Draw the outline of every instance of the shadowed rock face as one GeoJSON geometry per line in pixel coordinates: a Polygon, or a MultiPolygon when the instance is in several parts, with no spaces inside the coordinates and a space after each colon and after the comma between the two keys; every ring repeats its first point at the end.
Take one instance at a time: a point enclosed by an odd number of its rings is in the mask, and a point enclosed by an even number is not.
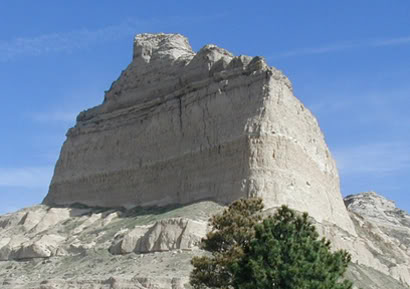
{"type": "Polygon", "coordinates": [[[186,204],[206,199],[225,204],[241,197],[262,196],[268,208],[284,204],[301,211],[307,211],[320,222],[333,223],[354,235],[354,229],[341,198],[337,169],[315,118],[293,95],[290,82],[280,71],[268,66],[261,57],[234,56],[227,51],[214,45],[206,45],[197,53],[193,52],[186,38],[178,34],[142,34],[135,37],[133,60],[106,94],[102,104],[79,114],[75,127],[69,130],[58,161],[48,194],[43,203],[49,205],[65,205],[79,203],[91,206],[110,207],[163,206],[171,204],[186,204]]]}

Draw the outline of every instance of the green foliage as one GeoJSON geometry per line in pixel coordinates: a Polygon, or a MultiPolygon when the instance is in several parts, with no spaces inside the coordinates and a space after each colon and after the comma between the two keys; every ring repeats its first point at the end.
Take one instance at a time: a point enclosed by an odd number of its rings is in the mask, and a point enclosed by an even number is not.
{"type": "Polygon", "coordinates": [[[262,219],[259,213],[263,210],[263,204],[261,198],[253,198],[244,200],[243,199],[233,202],[222,214],[213,216],[210,220],[210,224],[212,229],[202,241],[201,247],[212,254],[210,258],[206,256],[193,258],[192,262],[194,269],[190,277],[190,282],[193,287],[197,289],[208,288],[229,288],[232,283],[232,272],[229,270],[232,265],[243,257],[243,249],[249,245],[250,240],[252,240],[255,234],[254,228],[262,219]]]}
{"type": "Polygon", "coordinates": [[[350,261],[350,254],[343,250],[335,252],[330,252],[330,242],[325,239],[320,239],[315,228],[308,219],[307,212],[300,216],[285,206],[282,206],[275,215],[266,219],[260,224],[255,227],[255,235],[250,245],[245,248],[243,258],[232,264],[231,269],[234,277],[233,288],[244,289],[258,288],[262,289],[269,288],[292,289],[352,289],[352,283],[346,280],[340,283],[340,278],[345,272],[350,261]]]}
{"type": "Polygon", "coordinates": [[[208,251],[211,255],[200,257],[194,257],[192,261],[194,268],[190,277],[190,282],[194,289],[214,288],[261,289],[268,288],[291,289],[350,289],[353,285],[348,281],[340,281],[350,261],[350,255],[345,251],[330,252],[330,242],[324,239],[320,239],[313,224],[309,221],[307,213],[300,216],[284,205],[273,215],[262,220],[261,214],[263,207],[262,199],[257,198],[235,201],[221,215],[217,215],[211,218],[210,223],[212,230],[202,241],[202,248],[208,251]]]}

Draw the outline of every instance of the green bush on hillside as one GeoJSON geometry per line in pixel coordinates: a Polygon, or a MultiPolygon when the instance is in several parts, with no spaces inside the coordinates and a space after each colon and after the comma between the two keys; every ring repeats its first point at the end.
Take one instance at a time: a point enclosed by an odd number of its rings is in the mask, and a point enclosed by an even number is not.
{"type": "Polygon", "coordinates": [[[212,229],[202,241],[202,248],[210,253],[210,256],[195,257],[191,260],[194,267],[190,277],[190,282],[194,289],[212,288],[261,289],[275,288],[282,289],[352,289],[352,283],[346,280],[340,281],[350,261],[350,255],[344,250],[332,252],[330,242],[325,239],[320,239],[314,225],[309,221],[307,213],[300,215],[284,205],[272,216],[262,219],[261,214],[263,207],[262,199],[257,198],[235,201],[222,214],[211,217],[210,224],[212,229]]]}

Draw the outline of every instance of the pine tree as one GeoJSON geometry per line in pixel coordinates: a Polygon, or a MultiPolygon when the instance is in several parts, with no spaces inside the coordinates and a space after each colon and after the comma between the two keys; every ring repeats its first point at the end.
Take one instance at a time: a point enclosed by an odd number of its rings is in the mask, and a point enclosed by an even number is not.
{"type": "Polygon", "coordinates": [[[211,253],[211,256],[195,257],[192,260],[194,269],[190,277],[190,282],[194,289],[211,288],[231,288],[233,275],[230,269],[232,265],[242,258],[244,254],[244,248],[248,246],[255,234],[254,228],[262,219],[260,214],[263,209],[263,204],[261,198],[252,198],[244,200],[243,199],[233,202],[222,214],[213,216],[210,220],[210,225],[212,229],[202,241],[201,248],[211,253]]]}
{"type": "Polygon", "coordinates": [[[194,267],[190,277],[190,282],[194,289],[214,288],[259,289],[352,289],[351,281],[340,281],[350,261],[350,255],[344,250],[332,252],[330,242],[323,238],[319,240],[319,236],[313,224],[309,221],[307,212],[301,215],[283,205],[274,215],[262,220],[263,203],[259,197],[234,202],[222,214],[214,216],[209,220],[212,230],[202,241],[202,248],[209,252],[207,256],[193,258],[192,263],[194,267]]]}
{"type": "Polygon", "coordinates": [[[285,206],[282,206],[275,215],[267,218],[260,224],[255,227],[255,235],[250,244],[244,248],[243,257],[237,260],[230,268],[233,278],[232,287],[239,289],[266,289],[270,288],[291,289],[352,289],[352,283],[346,280],[342,282],[340,280],[347,268],[350,261],[350,255],[345,251],[331,252],[330,242],[325,239],[320,239],[313,224],[308,219],[308,214],[299,215],[285,206]]]}

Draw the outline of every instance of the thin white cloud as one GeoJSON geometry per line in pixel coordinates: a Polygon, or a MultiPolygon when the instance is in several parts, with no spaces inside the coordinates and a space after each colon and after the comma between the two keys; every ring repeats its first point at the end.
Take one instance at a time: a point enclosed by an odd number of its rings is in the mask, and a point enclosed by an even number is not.
{"type": "Polygon", "coordinates": [[[381,124],[385,127],[396,128],[401,128],[407,131],[410,124],[410,116],[404,108],[408,106],[408,97],[410,94],[410,87],[407,85],[396,89],[386,88],[377,90],[359,89],[361,88],[341,91],[337,91],[337,89],[333,92],[327,88],[322,88],[321,94],[306,100],[306,106],[316,115],[325,122],[330,120],[325,118],[330,118],[333,123],[338,122],[342,123],[350,122],[354,122],[358,125],[368,125],[381,124]]]}
{"type": "Polygon", "coordinates": [[[34,167],[12,168],[0,168],[0,187],[10,187],[33,188],[47,188],[51,180],[54,168],[50,166],[44,167],[34,167]]]}
{"type": "Polygon", "coordinates": [[[287,57],[305,55],[317,54],[321,54],[340,51],[351,49],[356,47],[360,47],[359,45],[352,43],[338,43],[340,44],[336,44],[319,47],[311,48],[306,48],[291,50],[290,51],[279,54],[278,57],[287,57]]]}
{"type": "Polygon", "coordinates": [[[22,118],[42,124],[56,124],[71,125],[75,124],[77,115],[82,111],[100,104],[103,100],[103,94],[105,83],[99,79],[94,79],[90,78],[91,85],[86,87],[75,87],[74,89],[63,91],[59,97],[63,102],[63,104],[46,106],[43,111],[27,112],[21,116],[22,118]]]}
{"type": "Polygon", "coordinates": [[[48,122],[46,123],[53,122],[65,122],[74,123],[78,114],[77,112],[68,112],[58,111],[54,111],[52,112],[44,113],[40,113],[32,115],[33,120],[37,122],[48,122]]]}
{"type": "Polygon", "coordinates": [[[36,56],[46,54],[52,52],[71,52],[78,49],[90,47],[90,46],[116,40],[124,37],[131,36],[142,29],[146,29],[148,25],[155,22],[156,20],[142,21],[129,20],[119,24],[108,26],[98,29],[92,30],[88,29],[84,29],[63,33],[56,33],[41,35],[36,37],[28,38],[21,37],[6,41],[0,41],[0,62],[5,62],[21,56],[36,56]]]}
{"type": "Polygon", "coordinates": [[[378,47],[379,46],[393,46],[398,45],[409,44],[410,42],[410,37],[400,37],[398,38],[384,39],[378,40],[374,40],[369,44],[372,46],[378,47]]]}
{"type": "Polygon", "coordinates": [[[121,23],[96,29],[82,29],[65,32],[59,32],[41,35],[34,37],[19,37],[8,40],[0,40],[0,62],[6,62],[21,56],[37,56],[53,52],[71,52],[80,49],[90,47],[94,45],[112,41],[127,37],[131,37],[138,33],[155,30],[156,27],[162,27],[162,30],[168,30],[173,25],[197,25],[201,23],[212,21],[216,21],[226,16],[225,12],[216,14],[199,16],[185,16],[181,17],[175,16],[158,19],[154,18],[148,19],[128,19],[121,23]]]}
{"type": "Polygon", "coordinates": [[[296,49],[281,53],[275,56],[269,58],[278,58],[287,57],[308,55],[317,54],[322,54],[343,51],[349,50],[357,48],[365,48],[378,47],[391,46],[406,45],[410,44],[410,37],[397,37],[399,38],[381,39],[370,39],[363,41],[356,42],[352,41],[343,42],[339,43],[325,45],[317,47],[304,48],[296,49]]]}
{"type": "Polygon", "coordinates": [[[346,147],[333,150],[333,155],[334,155],[339,169],[342,175],[359,174],[367,173],[376,174],[384,174],[395,173],[399,171],[408,170],[410,167],[410,143],[404,142],[389,142],[385,143],[380,143],[364,144],[352,147],[346,147]]]}
{"type": "Polygon", "coordinates": [[[339,100],[333,100],[325,99],[319,100],[319,101],[315,99],[314,102],[307,103],[306,105],[314,114],[318,114],[325,113],[333,114],[336,112],[345,111],[343,110],[350,109],[354,104],[349,99],[339,100]]]}

